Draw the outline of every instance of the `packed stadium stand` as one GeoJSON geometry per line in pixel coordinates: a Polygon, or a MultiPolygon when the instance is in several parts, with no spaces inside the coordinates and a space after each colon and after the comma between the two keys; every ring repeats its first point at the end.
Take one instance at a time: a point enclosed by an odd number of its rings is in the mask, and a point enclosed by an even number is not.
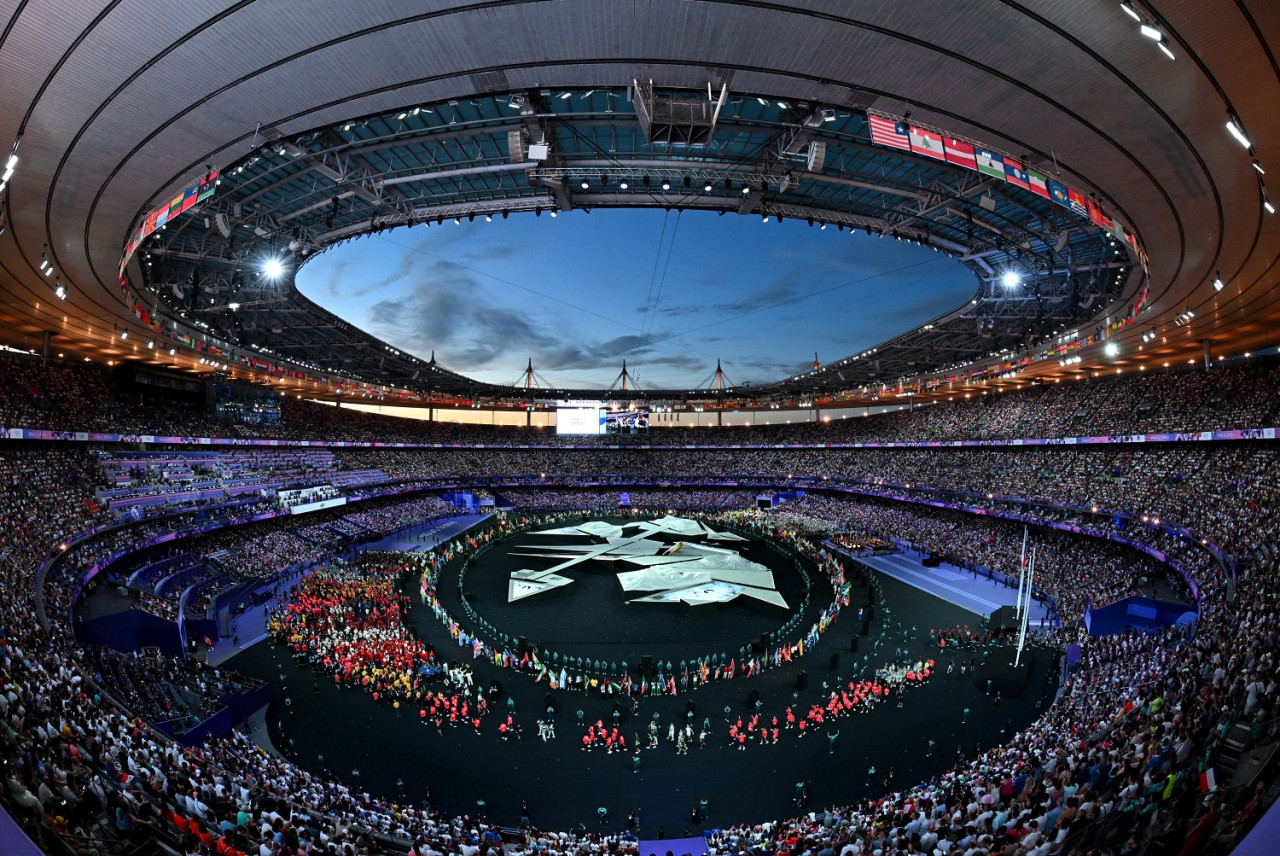
{"type": "MultiPolygon", "coordinates": [[[[1280,283],[1274,174],[1280,167],[1280,5],[1274,2],[977,0],[956,4],[679,0],[443,0],[432,2],[20,2],[0,4],[0,855],[169,856],[1228,856],[1280,853],[1280,283]],[[469,234],[493,221],[598,223],[623,212],[661,218],[657,257],[633,234],[609,247],[615,268],[650,271],[648,297],[595,281],[585,290],[643,310],[643,325],[601,340],[617,319],[574,305],[571,252],[518,259],[505,303],[482,305],[470,259],[444,259],[408,238],[394,274],[340,263],[329,287],[382,323],[339,316],[300,291],[294,275],[361,239],[469,234]],[[723,266],[689,333],[664,330],[673,292],[686,290],[675,233],[711,213],[859,240],[912,262],[865,279],[854,262],[784,246],[767,263],[705,240],[696,255],[723,266]],[[643,387],[633,375],[696,361],[659,347],[721,348],[725,312],[768,319],[750,341],[751,366],[804,366],[735,386],[719,363],[707,381],[643,387]],[[782,353],[786,322],[839,333],[823,357],[782,353]],[[534,297],[585,330],[577,342],[539,326],[534,297]],[[920,257],[961,272],[963,300],[942,295],[920,257]],[[762,297],[731,272],[787,262],[762,297]],[[497,355],[529,366],[513,383],[495,378],[497,355]],[[420,303],[392,299],[392,288],[420,277],[420,303]]],[[[521,253],[492,240],[484,264],[521,253]]]]}
{"type": "MultiPolygon", "coordinates": [[[[173,744],[258,681],[190,659],[79,643],[71,624],[93,593],[85,572],[98,568],[130,591],[130,608],[176,622],[177,594],[190,587],[201,604],[243,579],[272,576],[301,562],[328,562],[361,534],[374,538],[454,512],[439,486],[484,485],[515,513],[617,507],[618,484],[631,487],[634,504],[657,508],[750,509],[761,492],[808,488],[803,496],[764,514],[820,537],[834,533],[944,555],[957,566],[1015,573],[1023,520],[1036,520],[1035,540],[1044,554],[1036,584],[1056,605],[1058,629],[1041,633],[1040,646],[1082,645],[1081,660],[1052,702],[1026,729],[922,783],[773,825],[717,826],[708,847],[764,845],[798,835],[815,845],[916,848],[924,835],[977,851],[1023,846],[1030,852],[1056,852],[1054,845],[1123,849],[1165,839],[1207,810],[1221,818],[1211,835],[1219,847],[1239,839],[1263,810],[1269,776],[1245,792],[1216,791],[1203,807],[1202,775],[1229,777],[1238,758],[1275,740],[1276,724],[1270,573],[1277,545],[1274,444],[1265,440],[973,448],[828,446],[742,449],[741,444],[802,443],[822,429],[805,427],[792,437],[774,430],[725,432],[726,446],[619,448],[588,441],[576,447],[502,448],[421,448],[205,453],[180,445],[131,453],[124,444],[15,440],[5,442],[4,563],[7,591],[36,593],[5,599],[5,706],[10,720],[7,789],[12,814],[49,841],[106,850],[152,837],[177,848],[203,836],[223,849],[247,852],[272,835],[255,818],[280,814],[285,835],[321,846],[464,848],[469,835],[500,828],[498,819],[462,821],[316,779],[283,757],[266,755],[238,728],[195,745],[173,744]],[[122,516],[102,501],[101,485],[152,480],[162,491],[217,468],[222,475],[304,469],[357,502],[299,518],[269,516],[284,509],[276,497],[260,496],[249,510],[232,493],[197,508],[149,505],[122,516]],[[1083,612],[1128,597],[1159,579],[1199,609],[1195,626],[1096,637],[1082,631],[1083,612]],[[354,500],[365,484],[333,479],[346,470],[379,472],[409,496],[354,500]],[[749,475],[759,487],[730,489],[749,475]]],[[[1043,429],[1062,402],[1038,389],[1008,393],[995,406],[970,402],[831,425],[833,443],[906,442],[916,418],[924,436],[943,419],[955,440],[969,423],[984,440],[992,408],[1017,412],[1020,425],[1043,429]]],[[[351,436],[402,431],[404,440],[475,441],[483,429],[400,425],[398,420],[351,413],[351,436]]],[[[1084,386],[1071,398],[1076,407],[1126,409],[1147,394],[1146,378],[1084,386]]],[[[1276,394],[1272,371],[1264,367],[1221,377],[1270,401],[1276,394]]],[[[286,418],[291,437],[322,430],[300,407],[286,418]]],[[[83,387],[100,382],[93,367],[70,367],[65,376],[83,387]]],[[[217,423],[190,416],[183,427],[216,434],[217,423]]],[[[350,586],[367,578],[348,570],[327,586],[350,586]]],[[[38,421],[40,414],[17,402],[12,412],[38,421]]],[[[552,836],[545,847],[576,847],[552,836]]]]}

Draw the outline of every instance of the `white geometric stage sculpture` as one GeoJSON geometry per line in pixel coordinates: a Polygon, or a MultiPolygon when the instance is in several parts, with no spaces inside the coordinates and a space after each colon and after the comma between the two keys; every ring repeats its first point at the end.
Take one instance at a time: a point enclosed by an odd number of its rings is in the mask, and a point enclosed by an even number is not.
{"type": "Polygon", "coordinates": [[[592,560],[637,565],[642,569],[622,572],[616,576],[625,592],[656,592],[637,598],[633,602],[702,604],[728,602],[742,595],[786,609],[786,600],[777,592],[772,571],[726,548],[680,541],[670,545],[649,538],[660,533],[690,536],[704,535],[720,542],[747,541],[738,534],[714,531],[700,522],[669,515],[658,520],[626,524],[625,528],[598,521],[530,534],[589,535],[606,539],[604,544],[556,544],[546,552],[521,552],[516,555],[566,560],[544,571],[521,570],[511,573],[508,597],[510,602],[567,585],[573,581],[557,572],[592,560]],[[636,534],[620,538],[625,529],[639,529],[636,534]]]}

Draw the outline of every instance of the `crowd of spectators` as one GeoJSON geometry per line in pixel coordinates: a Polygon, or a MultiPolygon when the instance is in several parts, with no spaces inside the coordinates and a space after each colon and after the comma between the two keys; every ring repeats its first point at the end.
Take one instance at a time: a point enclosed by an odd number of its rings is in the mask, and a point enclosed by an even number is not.
{"type": "MultiPolygon", "coordinates": [[[[1131,853],[1152,838],[1197,854],[1214,831],[1229,843],[1260,813],[1254,794],[1201,794],[1199,773],[1213,765],[1233,725],[1247,728],[1250,746],[1275,737],[1277,672],[1274,641],[1280,628],[1273,571],[1278,534],[1273,493],[1280,470],[1271,446],[1193,445],[1140,450],[932,451],[913,457],[855,458],[847,471],[831,455],[813,450],[708,451],[707,456],[730,456],[723,471],[876,479],[1069,502],[1164,516],[1206,534],[1241,562],[1232,586],[1207,586],[1196,628],[1081,640],[1085,658],[1057,702],[1026,730],[929,782],[793,818],[721,829],[709,839],[717,855],[750,850],[851,854],[910,852],[1059,854],[1075,835],[1131,853]]],[[[70,549],[43,589],[47,628],[27,598],[42,560],[75,534],[107,522],[91,491],[92,463],[82,445],[11,443],[0,448],[0,574],[3,645],[0,649],[0,761],[4,806],[39,837],[55,835],[86,852],[108,851],[107,839],[138,840],[163,832],[192,852],[303,849],[329,853],[379,846],[371,836],[382,833],[413,842],[414,853],[471,854],[495,829],[479,820],[436,817],[310,774],[262,751],[242,733],[189,750],[167,742],[96,695],[94,671],[66,624],[78,573],[134,542],[216,515],[212,509],[149,518],[70,549]]],[[[848,438],[907,439],[1088,434],[1262,426],[1276,418],[1275,373],[1243,369],[1200,374],[1155,372],[1098,383],[1077,382],[928,408],[838,428],[848,438]]],[[[134,415],[81,370],[4,356],[7,371],[0,373],[0,422],[9,426],[120,430],[170,415],[134,415]]],[[[1020,525],[978,525],[954,511],[912,515],[885,503],[854,503],[811,494],[790,509],[849,531],[885,532],[986,566],[1016,557],[1020,525]]],[[[1098,542],[1038,532],[1044,546],[1043,585],[1067,609],[1085,593],[1117,597],[1156,569],[1098,542]]],[[[593,453],[465,450],[407,459],[415,473],[534,472],[535,455],[593,453]]],[[[508,854],[572,854],[626,844],[567,832],[539,834],[504,849],[508,854]]],[[[638,457],[635,465],[600,467],[595,471],[716,473],[718,460],[677,451],[667,464],[640,449],[606,454],[638,457]]],[[[337,432],[366,419],[343,440],[380,434],[387,423],[325,407],[337,432]]],[[[244,561],[271,569],[293,556],[269,549],[244,561]]],[[[824,436],[825,425],[776,430],[776,436],[824,436]]],[[[307,430],[303,418],[284,430],[307,430]]],[[[205,425],[194,415],[183,427],[205,425]]]]}
{"type": "Polygon", "coordinates": [[[199,721],[214,713],[221,705],[219,700],[228,695],[261,685],[259,681],[214,667],[196,659],[178,659],[136,652],[129,654],[98,646],[92,646],[85,649],[83,667],[90,671],[97,686],[134,713],[152,723],[170,723],[176,720],[199,721]]]}
{"type": "MultiPolygon", "coordinates": [[[[883,540],[896,538],[915,550],[943,557],[966,570],[981,568],[1017,579],[1021,568],[1024,527],[1012,521],[977,517],[958,511],[811,494],[791,505],[790,510],[838,523],[843,531],[883,540]]],[[[1147,581],[1169,579],[1168,568],[1145,554],[1126,546],[1037,527],[1027,542],[1036,555],[1035,586],[1054,595],[1062,622],[1071,625],[1082,619],[1087,598],[1098,607],[1138,593],[1147,581]]]]}
{"type": "MultiPolygon", "coordinates": [[[[890,411],[870,418],[842,418],[849,413],[832,406],[825,412],[831,422],[708,428],[653,428],[649,433],[565,437],[547,429],[438,422],[382,416],[283,397],[281,424],[244,426],[231,436],[383,442],[584,445],[881,442],[1172,433],[1271,426],[1280,418],[1280,370],[1268,363],[1249,361],[1243,365],[1217,366],[1211,371],[1151,366],[1151,370],[1057,382],[1027,381],[1010,390],[992,383],[951,385],[923,403],[903,397],[872,404],[890,411]]],[[[44,361],[23,354],[0,354],[0,426],[178,436],[224,436],[228,428],[196,405],[120,394],[103,366],[44,361]]]]}

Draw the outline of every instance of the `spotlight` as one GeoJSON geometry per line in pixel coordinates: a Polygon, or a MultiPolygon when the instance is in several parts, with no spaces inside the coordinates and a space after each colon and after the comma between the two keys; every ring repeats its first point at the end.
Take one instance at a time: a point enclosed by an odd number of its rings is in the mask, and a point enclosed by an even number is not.
{"type": "Polygon", "coordinates": [[[629,186],[628,182],[626,180],[622,180],[619,185],[621,190],[627,190],[629,186]]]}
{"type": "Polygon", "coordinates": [[[1136,21],[1141,23],[1142,19],[1140,15],[1128,0],[1124,0],[1120,4],[1122,10],[1136,21]]]}
{"type": "Polygon", "coordinates": [[[584,179],[581,183],[580,185],[583,190],[585,190],[589,189],[589,183],[588,181],[584,179]]]}
{"type": "Polygon", "coordinates": [[[262,273],[270,279],[276,279],[283,275],[284,271],[284,264],[279,258],[270,258],[263,263],[262,268],[262,273]]]}
{"type": "Polygon", "coordinates": [[[1177,59],[1165,41],[1159,41],[1158,47],[1170,60],[1177,59]]]}
{"type": "Polygon", "coordinates": [[[708,183],[705,184],[703,188],[704,192],[711,192],[713,188],[712,189],[712,184],[708,182],[708,183]]]}
{"type": "Polygon", "coordinates": [[[1264,210],[1269,214],[1276,214],[1276,209],[1274,205],[1268,199],[1264,197],[1263,206],[1264,210]]]}
{"type": "Polygon", "coordinates": [[[1145,22],[1140,25],[1140,31],[1143,36],[1158,42],[1163,39],[1163,34],[1159,29],[1145,22]]]}
{"type": "Polygon", "coordinates": [[[742,195],[746,195],[750,194],[751,190],[749,186],[745,186],[741,189],[742,195]]]}
{"type": "Polygon", "coordinates": [[[1020,275],[1016,271],[1009,270],[1004,273],[1001,278],[1001,284],[1007,288],[1014,288],[1020,285],[1022,280],[1020,275]]]}
{"type": "Polygon", "coordinates": [[[1119,353],[1119,347],[1117,343],[1113,341],[1109,341],[1104,346],[1104,352],[1107,357],[1112,358],[1116,357],[1119,353]]]}
{"type": "Polygon", "coordinates": [[[1224,289],[1225,285],[1219,273],[1215,273],[1215,279],[1211,282],[1215,292],[1220,292],[1224,289]]]}
{"type": "Polygon", "coordinates": [[[662,189],[665,191],[669,191],[671,187],[670,183],[667,181],[662,182],[662,189]]]}

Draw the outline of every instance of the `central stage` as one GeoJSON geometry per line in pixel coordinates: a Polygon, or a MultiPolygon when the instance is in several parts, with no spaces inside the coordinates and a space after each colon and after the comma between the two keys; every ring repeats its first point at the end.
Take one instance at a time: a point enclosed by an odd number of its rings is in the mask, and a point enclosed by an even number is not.
{"type": "MultiPolygon", "coordinates": [[[[566,656],[634,666],[646,655],[672,662],[722,654],[733,657],[766,634],[777,640],[803,635],[835,596],[830,582],[810,561],[779,552],[765,542],[752,538],[733,542],[733,552],[772,571],[774,590],[788,606],[782,607],[751,597],[738,597],[727,602],[696,603],[644,601],[645,592],[626,591],[623,580],[640,567],[622,558],[585,561],[556,572],[570,583],[512,601],[509,593],[513,575],[526,571],[543,572],[563,564],[572,547],[582,551],[601,547],[603,540],[585,535],[560,534],[550,537],[533,532],[517,534],[490,548],[471,562],[463,577],[455,566],[443,570],[436,593],[453,616],[466,615],[463,596],[477,618],[462,621],[469,626],[482,619],[500,634],[566,656]]],[[[673,546],[678,539],[660,535],[662,543],[673,546]]],[[[634,517],[617,521],[634,524],[634,517]]]]}

